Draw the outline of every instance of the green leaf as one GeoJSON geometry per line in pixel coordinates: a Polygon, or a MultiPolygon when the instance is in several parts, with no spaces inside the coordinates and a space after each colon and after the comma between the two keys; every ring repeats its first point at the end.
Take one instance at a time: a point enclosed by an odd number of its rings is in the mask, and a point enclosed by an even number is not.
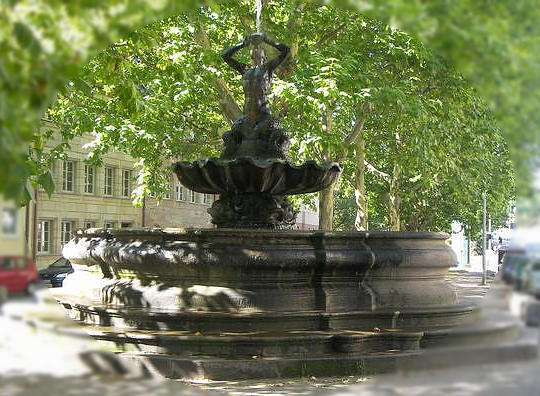
{"type": "Polygon", "coordinates": [[[22,22],[16,22],[14,26],[13,32],[19,44],[23,47],[29,50],[32,55],[35,55],[41,51],[41,45],[30,28],[22,22]]]}
{"type": "Polygon", "coordinates": [[[22,197],[19,203],[20,206],[23,207],[29,204],[30,202],[35,201],[35,195],[33,187],[30,181],[28,180],[27,180],[24,186],[24,188],[22,192],[22,197]]]}
{"type": "Polygon", "coordinates": [[[48,171],[40,175],[38,179],[38,184],[45,190],[49,197],[52,195],[55,189],[55,185],[54,178],[52,173],[49,169],[48,171]]]}
{"type": "Polygon", "coordinates": [[[74,87],[85,94],[85,95],[90,96],[92,95],[92,89],[91,87],[84,79],[80,78],[75,78],[73,81],[74,87]]]}

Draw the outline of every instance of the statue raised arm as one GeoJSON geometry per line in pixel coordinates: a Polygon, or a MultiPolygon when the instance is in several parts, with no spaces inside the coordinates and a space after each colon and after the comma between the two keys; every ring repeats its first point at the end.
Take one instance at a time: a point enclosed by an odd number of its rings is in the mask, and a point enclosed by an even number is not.
{"type": "Polygon", "coordinates": [[[270,118],[270,109],[267,97],[270,90],[272,75],[275,69],[288,57],[290,50],[288,46],[274,41],[269,38],[263,33],[255,33],[245,37],[244,41],[224,51],[222,57],[229,66],[240,73],[243,77],[243,85],[245,97],[244,112],[249,128],[255,131],[254,126],[262,121],[268,122],[270,118]],[[253,45],[252,57],[253,59],[253,66],[249,66],[240,62],[234,58],[235,54],[242,49],[253,45]],[[265,62],[265,52],[262,43],[265,43],[275,48],[279,51],[279,55],[270,61],[265,62]]]}
{"type": "Polygon", "coordinates": [[[286,60],[290,53],[290,47],[282,43],[277,42],[272,40],[263,33],[263,41],[269,45],[275,48],[279,51],[279,55],[270,61],[265,65],[269,72],[273,73],[272,72],[278,67],[286,60]]]}
{"type": "MultiPolygon", "coordinates": [[[[234,56],[237,52],[252,45],[256,47],[260,46],[260,44],[265,43],[275,48],[279,51],[279,55],[270,61],[261,66],[270,72],[272,72],[282,63],[286,60],[290,53],[290,49],[287,45],[271,40],[265,33],[255,33],[245,37],[244,41],[227,49],[222,53],[222,57],[229,66],[243,75],[249,68],[249,66],[236,60],[234,56]]],[[[255,63],[253,67],[262,67],[256,64],[255,63]]]]}
{"type": "Polygon", "coordinates": [[[244,48],[250,46],[250,41],[248,41],[249,36],[247,36],[242,43],[237,44],[223,51],[222,56],[224,60],[229,66],[243,75],[248,68],[248,66],[234,59],[234,55],[239,51],[244,48]]]}

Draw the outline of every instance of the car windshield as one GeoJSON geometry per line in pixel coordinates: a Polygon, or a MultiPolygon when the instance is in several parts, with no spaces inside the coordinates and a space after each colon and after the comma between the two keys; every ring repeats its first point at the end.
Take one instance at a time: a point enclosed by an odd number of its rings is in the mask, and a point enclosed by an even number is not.
{"type": "Polygon", "coordinates": [[[510,264],[511,265],[522,265],[527,263],[528,259],[526,255],[518,253],[508,253],[504,258],[503,260],[506,265],[510,264]]]}
{"type": "Polygon", "coordinates": [[[50,265],[51,268],[66,267],[70,266],[69,265],[69,261],[66,259],[62,257],[50,265]]]}
{"type": "Polygon", "coordinates": [[[15,268],[15,260],[12,258],[4,258],[0,259],[0,269],[9,270],[11,270],[15,268]]]}

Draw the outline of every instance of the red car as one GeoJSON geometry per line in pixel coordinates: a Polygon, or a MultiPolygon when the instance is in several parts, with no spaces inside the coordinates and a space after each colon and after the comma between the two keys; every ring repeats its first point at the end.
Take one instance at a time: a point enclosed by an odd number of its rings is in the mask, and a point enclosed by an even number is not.
{"type": "Polygon", "coordinates": [[[39,278],[36,266],[33,260],[22,257],[10,256],[0,256],[0,287],[4,286],[9,293],[16,292],[24,292],[31,293],[39,279],[39,278]]]}

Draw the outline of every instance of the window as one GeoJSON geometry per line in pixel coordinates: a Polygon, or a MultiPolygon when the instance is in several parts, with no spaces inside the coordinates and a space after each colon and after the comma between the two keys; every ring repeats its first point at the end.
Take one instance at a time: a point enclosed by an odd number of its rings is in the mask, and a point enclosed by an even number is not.
{"type": "Polygon", "coordinates": [[[170,182],[168,182],[167,186],[167,190],[164,195],[164,199],[170,200],[171,196],[171,194],[172,186],[170,182]]]}
{"type": "Polygon", "coordinates": [[[69,192],[73,192],[74,190],[74,161],[65,161],[63,162],[62,173],[62,187],[63,191],[69,192]]]}
{"type": "Polygon", "coordinates": [[[95,227],[95,222],[93,221],[85,221],[84,224],[84,229],[96,228],[95,227]]]}
{"type": "Polygon", "coordinates": [[[41,253],[50,253],[50,240],[51,236],[50,234],[51,226],[51,222],[47,220],[43,220],[38,222],[37,235],[37,251],[41,253]]]}
{"type": "Polygon", "coordinates": [[[72,238],[72,236],[74,228],[74,222],[70,221],[63,221],[61,224],[61,245],[63,246],[69,242],[72,238]]]}
{"type": "Polygon", "coordinates": [[[15,258],[7,257],[5,258],[3,258],[0,262],[0,269],[5,270],[14,270],[16,266],[16,260],[15,258]]]}
{"type": "Polygon", "coordinates": [[[114,173],[114,168],[110,167],[105,167],[105,178],[104,191],[104,195],[108,196],[112,196],[113,194],[114,173]]]}
{"type": "Polygon", "coordinates": [[[206,192],[203,196],[203,203],[208,205],[209,204],[211,203],[211,199],[210,194],[206,194],[206,192]]]}
{"type": "Polygon", "coordinates": [[[132,222],[121,222],[121,228],[130,228],[134,225],[133,224],[132,222]]]}
{"type": "Polygon", "coordinates": [[[28,260],[21,257],[20,257],[16,259],[16,265],[18,268],[19,269],[24,269],[28,267],[28,260]]]}
{"type": "Polygon", "coordinates": [[[180,184],[177,184],[176,187],[176,198],[175,196],[176,201],[185,201],[186,199],[185,195],[185,191],[184,187],[180,184]]]}
{"type": "Polygon", "coordinates": [[[1,222],[2,220],[1,228],[2,226],[2,233],[6,235],[16,235],[18,231],[18,213],[17,209],[13,208],[4,208],[2,212],[2,217],[1,222]]]}
{"type": "Polygon", "coordinates": [[[109,229],[110,229],[114,228],[115,224],[114,222],[110,221],[104,223],[104,228],[109,229]]]}
{"type": "Polygon", "coordinates": [[[89,194],[93,194],[94,192],[94,167],[89,165],[85,165],[84,169],[85,183],[84,192],[89,194]]]}
{"type": "Polygon", "coordinates": [[[123,170],[122,173],[122,197],[126,198],[130,198],[131,196],[131,185],[132,175],[131,170],[123,170]]]}
{"type": "Polygon", "coordinates": [[[196,203],[196,195],[195,191],[191,190],[189,190],[189,199],[190,203],[196,203]]]}

